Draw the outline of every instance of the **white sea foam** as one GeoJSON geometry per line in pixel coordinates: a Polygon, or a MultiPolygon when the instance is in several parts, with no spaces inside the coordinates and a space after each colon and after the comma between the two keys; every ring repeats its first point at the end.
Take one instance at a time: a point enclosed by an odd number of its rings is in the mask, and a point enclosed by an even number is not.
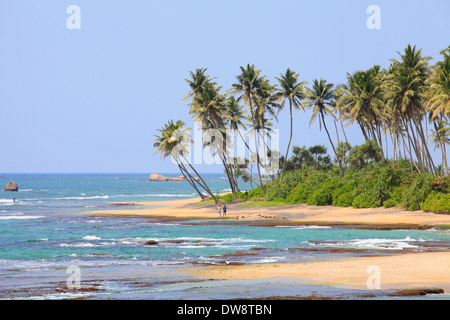
{"type": "Polygon", "coordinates": [[[409,248],[417,248],[418,246],[411,244],[411,242],[424,241],[420,239],[419,240],[408,237],[401,239],[371,238],[373,239],[356,239],[343,241],[335,243],[327,244],[333,246],[341,246],[354,248],[365,249],[388,250],[401,250],[409,248]]]}
{"type": "Polygon", "coordinates": [[[80,197],[70,197],[54,198],[54,200],[79,200],[96,199],[109,199],[109,195],[96,195],[98,196],[94,196],[86,197],[88,196],[80,197]]]}
{"type": "Polygon", "coordinates": [[[85,222],[89,223],[101,223],[101,221],[99,220],[89,220],[85,222]]]}
{"type": "Polygon", "coordinates": [[[31,216],[13,215],[9,215],[7,216],[0,216],[0,220],[22,220],[33,219],[46,218],[43,216],[31,216]]]}
{"type": "Polygon", "coordinates": [[[289,226],[277,226],[275,227],[282,228],[287,228],[297,230],[306,230],[323,229],[329,229],[333,228],[329,226],[324,226],[310,225],[307,225],[303,226],[299,226],[295,227],[289,226]]]}
{"type": "Polygon", "coordinates": [[[88,235],[84,237],[83,236],[82,240],[101,240],[101,237],[99,237],[91,235],[88,235]]]}
{"type": "Polygon", "coordinates": [[[134,198],[139,197],[192,197],[196,195],[197,194],[192,193],[190,194],[124,194],[112,195],[112,197],[129,197],[134,198]]]}
{"type": "Polygon", "coordinates": [[[286,259],[286,257],[279,256],[281,257],[267,257],[259,259],[252,261],[247,261],[247,263],[253,263],[257,264],[262,263],[275,263],[286,259]]]}
{"type": "Polygon", "coordinates": [[[63,243],[58,245],[61,247],[99,247],[99,245],[97,245],[90,243],[77,243],[71,244],[63,243]]]}

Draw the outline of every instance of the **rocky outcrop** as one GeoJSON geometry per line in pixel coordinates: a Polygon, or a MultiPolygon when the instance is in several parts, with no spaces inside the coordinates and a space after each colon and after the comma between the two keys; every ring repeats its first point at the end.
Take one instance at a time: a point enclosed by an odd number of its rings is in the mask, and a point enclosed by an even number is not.
{"type": "Polygon", "coordinates": [[[17,183],[16,183],[12,181],[11,182],[7,182],[9,183],[5,186],[4,191],[18,191],[18,187],[17,183]]]}
{"type": "MultiPolygon", "coordinates": [[[[158,174],[151,174],[149,178],[150,181],[186,181],[186,179],[182,175],[178,177],[166,177],[162,175],[158,174]]],[[[198,180],[198,178],[196,177],[193,179],[198,180]]]]}
{"type": "Polygon", "coordinates": [[[156,245],[159,243],[157,241],[153,240],[148,240],[148,241],[143,244],[146,245],[156,245]]]}

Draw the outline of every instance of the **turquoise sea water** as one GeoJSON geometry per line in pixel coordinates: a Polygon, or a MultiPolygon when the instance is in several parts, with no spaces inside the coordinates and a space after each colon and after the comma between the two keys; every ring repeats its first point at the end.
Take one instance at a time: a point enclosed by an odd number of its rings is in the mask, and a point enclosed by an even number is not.
{"type": "MultiPolygon", "coordinates": [[[[450,232],[441,228],[421,231],[404,230],[382,231],[312,226],[292,227],[261,227],[232,225],[228,223],[210,225],[208,220],[165,222],[148,218],[92,216],[91,211],[117,208],[111,204],[116,202],[149,201],[189,198],[197,195],[186,182],[149,182],[145,174],[62,174],[3,174],[0,183],[5,185],[9,181],[18,182],[20,192],[0,192],[0,299],[59,299],[83,297],[89,299],[220,299],[258,297],[278,295],[309,295],[313,292],[325,296],[353,298],[367,292],[306,283],[302,284],[288,279],[274,279],[239,281],[207,281],[195,277],[186,272],[186,268],[199,268],[212,265],[305,262],[341,259],[361,255],[357,253],[340,254],[318,251],[301,250],[322,247],[368,249],[363,254],[389,254],[405,250],[417,251],[446,246],[450,243],[450,232]],[[67,290],[75,269],[78,273],[82,290],[67,290]],[[158,245],[150,246],[142,245],[149,240],[157,241],[158,245]]],[[[206,175],[205,178],[212,189],[221,192],[228,191],[227,181],[222,175],[206,175]]],[[[449,298],[446,294],[438,298],[449,298]]]]}

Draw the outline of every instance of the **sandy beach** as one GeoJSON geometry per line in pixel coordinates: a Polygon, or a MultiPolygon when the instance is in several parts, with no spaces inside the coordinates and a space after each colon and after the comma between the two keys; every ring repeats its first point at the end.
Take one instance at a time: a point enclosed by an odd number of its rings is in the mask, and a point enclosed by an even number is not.
{"type": "MultiPolygon", "coordinates": [[[[399,252],[399,254],[386,256],[352,257],[337,261],[288,264],[270,264],[235,266],[201,266],[191,269],[190,273],[200,278],[221,279],[246,279],[280,277],[295,278],[346,288],[368,289],[367,282],[371,274],[369,267],[374,266],[379,269],[380,281],[380,289],[439,288],[450,294],[450,252],[433,252],[411,253],[399,252]]],[[[228,205],[227,221],[237,220],[241,223],[262,221],[271,222],[275,225],[286,223],[337,225],[362,226],[377,228],[387,226],[400,228],[404,226],[408,228],[427,228],[450,225],[450,215],[437,214],[420,211],[410,212],[393,208],[389,209],[382,208],[366,209],[328,207],[318,207],[302,205],[279,207],[267,207],[245,206],[235,203],[228,205]]],[[[186,200],[151,202],[141,203],[141,205],[153,205],[158,207],[139,209],[135,208],[131,209],[97,212],[97,214],[157,217],[165,217],[175,219],[218,219],[215,205],[203,205],[198,203],[200,199],[195,198],[186,200]]]]}
{"type": "MultiPolygon", "coordinates": [[[[317,206],[299,205],[290,205],[274,207],[245,206],[238,203],[228,204],[227,218],[251,220],[270,219],[281,219],[289,221],[304,222],[318,222],[331,225],[335,224],[362,225],[372,226],[381,225],[413,225],[429,227],[442,225],[446,225],[450,226],[450,215],[430,213],[419,210],[415,211],[408,211],[395,208],[377,208],[357,209],[350,207],[317,206]]],[[[113,210],[96,212],[96,214],[119,215],[129,215],[155,217],[165,217],[177,219],[182,218],[213,219],[218,217],[217,211],[215,205],[206,205],[200,204],[200,198],[178,200],[146,202],[141,202],[140,205],[155,207],[141,209],[134,207],[130,209],[125,207],[121,210],[113,210]]]]}

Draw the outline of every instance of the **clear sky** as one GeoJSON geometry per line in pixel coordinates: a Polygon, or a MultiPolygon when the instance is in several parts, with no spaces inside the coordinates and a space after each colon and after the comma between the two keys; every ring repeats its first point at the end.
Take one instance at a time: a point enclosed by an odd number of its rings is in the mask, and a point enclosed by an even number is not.
{"type": "MultiPolygon", "coordinates": [[[[300,74],[300,78],[309,82],[321,77],[335,84],[346,82],[346,73],[369,68],[376,64],[389,67],[389,59],[398,57],[397,51],[402,51],[410,42],[423,49],[423,54],[433,57],[432,63],[440,59],[439,51],[450,44],[450,0],[397,0],[393,1],[335,0],[331,1],[243,0],[144,0],[113,1],[69,0],[0,0],[0,173],[23,172],[177,172],[171,160],[161,161],[151,144],[155,133],[168,119],[181,120],[193,127],[186,102],[180,103],[189,90],[186,81],[189,71],[204,67],[226,91],[232,85],[241,65],[254,64],[272,81],[289,67],[300,74]],[[81,29],[67,29],[66,20],[70,15],[65,11],[70,4],[80,6],[81,29]],[[366,22],[370,15],[365,11],[370,4],[380,7],[381,29],[368,29],[366,22]]],[[[325,144],[332,155],[325,132],[319,132],[318,121],[309,127],[310,112],[298,112],[295,116],[293,145],[325,144]]],[[[288,136],[288,109],[284,110],[274,127],[280,129],[281,150],[286,148],[288,136]]],[[[364,142],[357,127],[348,129],[347,134],[352,145],[364,142]]],[[[205,172],[222,172],[222,167],[204,165],[199,168],[205,172]]]]}

